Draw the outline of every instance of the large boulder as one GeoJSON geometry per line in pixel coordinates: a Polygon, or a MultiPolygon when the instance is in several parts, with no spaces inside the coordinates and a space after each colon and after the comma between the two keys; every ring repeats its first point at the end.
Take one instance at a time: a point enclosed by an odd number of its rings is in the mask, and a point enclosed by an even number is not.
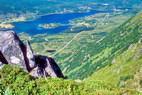
{"type": "Polygon", "coordinates": [[[7,60],[6,60],[1,51],[0,52],[0,61],[1,65],[4,64],[8,64],[7,60]]]}
{"type": "Polygon", "coordinates": [[[37,77],[52,77],[57,78],[55,77],[63,78],[64,77],[61,70],[60,69],[57,64],[54,60],[55,59],[53,59],[49,57],[38,55],[40,56],[36,56],[35,59],[37,64],[36,68],[33,69],[30,73],[32,76],[37,77]]]}
{"type": "Polygon", "coordinates": [[[55,77],[64,78],[62,72],[56,63],[53,59],[46,56],[40,56],[42,55],[34,56],[33,51],[30,45],[29,41],[28,40],[25,46],[23,43],[16,34],[12,31],[5,31],[7,32],[0,31],[0,69],[4,64],[15,65],[22,67],[22,68],[30,73],[30,75],[36,78],[47,77],[55,77]]]}
{"type": "Polygon", "coordinates": [[[28,40],[26,43],[26,52],[27,60],[29,64],[30,69],[34,68],[35,67],[36,67],[35,57],[34,56],[33,51],[30,45],[30,42],[28,40]]]}
{"type": "MultiPolygon", "coordinates": [[[[0,32],[0,51],[8,63],[8,64],[13,65],[17,65],[21,67],[26,70],[27,70],[26,67],[25,58],[23,53],[24,45],[16,34],[12,31],[9,31],[5,32],[0,32]]],[[[3,60],[2,58],[1,60],[3,60]]]]}

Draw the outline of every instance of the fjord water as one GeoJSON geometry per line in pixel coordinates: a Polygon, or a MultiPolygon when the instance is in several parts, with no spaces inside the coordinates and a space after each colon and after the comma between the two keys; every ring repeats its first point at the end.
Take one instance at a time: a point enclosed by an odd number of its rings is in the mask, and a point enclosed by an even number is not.
{"type": "Polygon", "coordinates": [[[23,32],[31,35],[42,34],[46,33],[48,34],[52,34],[61,33],[61,32],[71,28],[71,25],[69,25],[70,22],[69,21],[76,18],[87,16],[99,13],[104,13],[109,12],[111,11],[104,11],[90,10],[89,12],[83,13],[73,13],[57,14],[53,14],[42,16],[41,16],[38,18],[32,21],[26,21],[13,23],[13,24],[15,27],[13,30],[18,33],[19,33],[23,32]],[[60,26],[56,28],[50,29],[46,29],[38,27],[39,24],[48,24],[51,23],[58,23],[65,24],[64,26],[60,26]]]}

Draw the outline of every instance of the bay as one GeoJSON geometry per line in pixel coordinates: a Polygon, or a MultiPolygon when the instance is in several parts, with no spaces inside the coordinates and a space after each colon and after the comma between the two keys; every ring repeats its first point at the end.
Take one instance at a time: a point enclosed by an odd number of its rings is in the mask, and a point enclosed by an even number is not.
{"type": "Polygon", "coordinates": [[[40,17],[36,19],[31,21],[27,21],[19,22],[12,23],[15,27],[13,29],[16,33],[20,33],[22,32],[32,35],[43,34],[47,33],[48,34],[55,34],[60,33],[66,30],[71,28],[70,22],[69,21],[76,18],[83,17],[91,15],[101,13],[105,13],[110,12],[112,11],[103,11],[93,10],[88,11],[90,12],[82,13],[72,13],[56,14],[52,14],[41,16],[40,17]],[[49,24],[52,23],[56,23],[65,24],[64,26],[60,26],[52,29],[47,29],[39,27],[37,26],[40,24],[49,24]]]}

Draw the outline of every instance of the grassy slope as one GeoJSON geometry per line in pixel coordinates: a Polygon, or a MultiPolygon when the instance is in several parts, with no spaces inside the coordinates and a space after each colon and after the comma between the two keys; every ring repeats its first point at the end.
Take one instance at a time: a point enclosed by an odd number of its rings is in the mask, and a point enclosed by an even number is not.
{"type": "Polygon", "coordinates": [[[111,65],[107,66],[104,68],[98,71],[90,77],[89,76],[88,80],[94,80],[94,79],[98,80],[102,80],[108,82],[110,82],[117,86],[123,87],[134,88],[138,90],[142,91],[141,87],[142,87],[141,81],[142,79],[141,75],[142,75],[141,69],[142,65],[141,62],[142,64],[142,43],[138,43],[136,44],[132,44],[127,51],[126,51],[117,57],[115,57],[111,63],[111,65]]]}
{"type": "Polygon", "coordinates": [[[66,60],[68,61],[68,65],[74,65],[71,67],[69,67],[67,71],[70,77],[73,78],[78,78],[82,79],[89,76],[95,72],[105,67],[106,66],[111,65],[111,62],[114,57],[119,55],[125,51],[126,50],[127,50],[130,45],[134,43],[138,42],[139,38],[140,39],[142,31],[141,29],[142,21],[142,17],[141,19],[142,14],[140,14],[136,16],[129,20],[113,31],[107,36],[102,40],[100,42],[96,43],[95,42],[89,43],[84,47],[80,47],[79,52],[76,53],[73,58],[75,58],[71,60],[73,61],[66,60]],[[83,50],[84,50],[84,52],[80,52],[83,50]]]}
{"type": "Polygon", "coordinates": [[[95,95],[117,95],[128,94],[130,95],[139,94],[139,92],[133,89],[125,89],[119,88],[109,83],[101,81],[92,81],[80,82],[76,82],[72,80],[54,79],[53,78],[41,79],[32,79],[26,72],[22,71],[22,69],[18,67],[5,65],[2,70],[1,68],[0,71],[0,94],[3,95],[3,94],[8,95],[95,95]]]}

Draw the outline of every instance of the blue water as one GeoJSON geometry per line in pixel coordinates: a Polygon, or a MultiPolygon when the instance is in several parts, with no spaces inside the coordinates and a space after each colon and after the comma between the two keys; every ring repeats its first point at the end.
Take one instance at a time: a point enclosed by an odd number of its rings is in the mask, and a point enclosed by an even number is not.
{"type": "Polygon", "coordinates": [[[112,11],[103,11],[91,10],[91,11],[84,13],[73,13],[57,14],[52,14],[44,16],[40,16],[42,17],[36,19],[32,21],[28,21],[20,22],[13,23],[13,24],[15,27],[13,30],[18,33],[24,32],[31,35],[42,34],[46,33],[49,34],[54,34],[61,33],[61,32],[71,28],[71,25],[69,25],[69,21],[76,18],[87,16],[99,13],[103,13],[110,12],[112,11]],[[46,29],[38,27],[39,24],[46,24],[49,23],[55,23],[68,24],[64,26],[60,26],[56,28],[50,29],[46,29]]]}

